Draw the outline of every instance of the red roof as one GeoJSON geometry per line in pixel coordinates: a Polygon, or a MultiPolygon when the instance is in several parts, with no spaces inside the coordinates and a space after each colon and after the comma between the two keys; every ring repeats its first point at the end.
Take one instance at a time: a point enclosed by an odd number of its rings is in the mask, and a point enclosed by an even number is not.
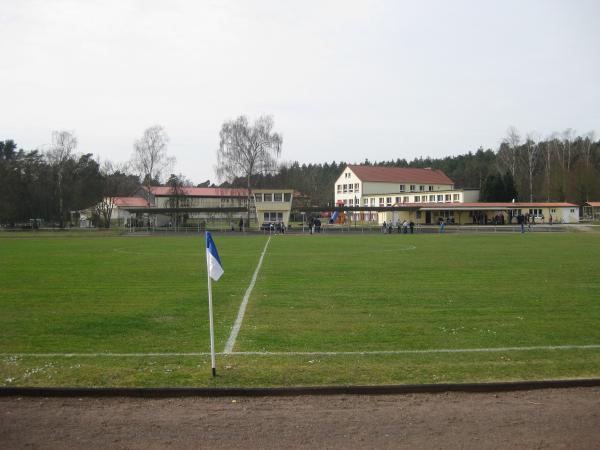
{"type": "Polygon", "coordinates": [[[147,200],[143,198],[139,197],[115,197],[113,200],[114,204],[119,207],[147,207],[148,205],[147,200]]]}
{"type": "MultiPolygon", "coordinates": [[[[248,193],[247,189],[233,188],[207,188],[185,187],[182,190],[183,195],[197,197],[247,197],[248,193]]],[[[153,195],[160,196],[172,196],[173,192],[172,188],[167,186],[154,186],[150,188],[153,195]]]]}
{"type": "Polygon", "coordinates": [[[450,207],[474,208],[482,208],[486,207],[504,209],[535,208],[545,207],[550,208],[571,207],[579,207],[576,204],[564,202],[521,202],[523,203],[515,202],[516,203],[508,202],[468,202],[462,203],[456,202],[441,203],[423,203],[425,204],[412,203],[421,207],[442,209],[450,207]]]}
{"type": "Polygon", "coordinates": [[[348,167],[352,170],[361,181],[380,182],[433,184],[454,185],[454,181],[449,178],[440,170],[413,168],[396,168],[373,166],[349,165],[348,167]]]}
{"type": "Polygon", "coordinates": [[[600,207],[600,201],[589,201],[591,202],[586,202],[586,204],[592,207],[600,207]]]}

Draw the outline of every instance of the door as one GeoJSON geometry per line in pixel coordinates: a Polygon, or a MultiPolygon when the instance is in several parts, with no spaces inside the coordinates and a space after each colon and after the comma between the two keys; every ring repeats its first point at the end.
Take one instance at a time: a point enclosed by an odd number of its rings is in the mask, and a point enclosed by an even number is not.
{"type": "Polygon", "coordinates": [[[425,218],[425,223],[427,224],[431,224],[431,211],[426,211],[425,218]]]}

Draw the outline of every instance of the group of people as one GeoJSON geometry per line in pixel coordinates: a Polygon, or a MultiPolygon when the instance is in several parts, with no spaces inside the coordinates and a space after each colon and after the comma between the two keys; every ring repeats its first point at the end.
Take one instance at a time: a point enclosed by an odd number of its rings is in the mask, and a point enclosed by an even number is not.
{"type": "Polygon", "coordinates": [[[396,222],[392,223],[391,220],[388,224],[385,220],[382,225],[382,233],[392,234],[394,228],[396,228],[398,234],[399,233],[407,234],[410,232],[412,235],[414,232],[415,223],[412,221],[405,220],[402,222],[396,222]]]}
{"type": "Polygon", "coordinates": [[[309,222],[309,228],[310,234],[319,233],[321,232],[321,219],[317,218],[310,217],[309,222]]]}

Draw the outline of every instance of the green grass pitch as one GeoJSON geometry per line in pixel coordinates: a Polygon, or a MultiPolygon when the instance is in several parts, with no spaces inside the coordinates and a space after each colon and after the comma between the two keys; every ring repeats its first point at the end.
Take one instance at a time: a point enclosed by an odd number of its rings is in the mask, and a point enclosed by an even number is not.
{"type": "MultiPolygon", "coordinates": [[[[209,343],[204,240],[202,236],[171,237],[123,236],[75,237],[0,237],[0,386],[257,386],[424,383],[600,377],[600,233],[519,234],[407,235],[294,235],[272,236],[232,354],[217,356],[217,378],[210,377],[210,356],[185,354],[209,351],[209,343]]],[[[222,352],[265,244],[267,236],[214,235],[226,273],[213,287],[217,352],[222,352]]]]}

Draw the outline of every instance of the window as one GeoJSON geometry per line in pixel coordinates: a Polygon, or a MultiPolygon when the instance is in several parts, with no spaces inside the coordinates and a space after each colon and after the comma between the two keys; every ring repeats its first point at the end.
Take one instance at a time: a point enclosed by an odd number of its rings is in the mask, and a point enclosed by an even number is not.
{"type": "Polygon", "coordinates": [[[405,185],[401,184],[399,187],[399,191],[402,192],[406,191],[405,190],[405,185]]]}
{"type": "Polygon", "coordinates": [[[433,191],[434,189],[433,190],[434,186],[433,185],[429,185],[428,188],[429,191],[433,191]]]}
{"type": "Polygon", "coordinates": [[[395,203],[398,204],[401,202],[401,197],[395,197],[395,203]]]}
{"type": "Polygon", "coordinates": [[[273,194],[271,193],[264,193],[264,201],[267,202],[272,202],[273,200],[273,194]]]}
{"type": "Polygon", "coordinates": [[[541,217],[542,215],[542,209],[535,208],[533,209],[529,209],[529,214],[534,216],[535,217],[541,217]]]}
{"type": "Polygon", "coordinates": [[[460,194],[453,194],[453,201],[460,201],[460,194]]]}
{"type": "Polygon", "coordinates": [[[411,192],[415,191],[415,187],[417,186],[414,185],[410,185],[410,190],[411,192]]]}
{"type": "Polygon", "coordinates": [[[575,209],[570,209],[571,214],[572,213],[575,213],[575,209]]]}
{"type": "Polygon", "coordinates": [[[419,196],[415,196],[414,198],[414,202],[420,203],[419,202],[421,201],[421,197],[419,196]]]}
{"type": "Polygon", "coordinates": [[[368,200],[369,199],[365,198],[363,200],[363,205],[367,206],[368,204],[368,200]]]}
{"type": "Polygon", "coordinates": [[[349,184],[348,187],[348,192],[352,193],[353,191],[353,184],[349,184]]]}
{"type": "Polygon", "coordinates": [[[445,201],[447,202],[451,202],[451,194],[446,194],[445,197],[445,201]]]}
{"type": "Polygon", "coordinates": [[[408,203],[409,201],[409,196],[404,196],[403,199],[403,203],[408,203]]]}
{"type": "Polygon", "coordinates": [[[264,212],[264,222],[282,222],[283,220],[283,213],[281,212],[264,212]]]}
{"type": "Polygon", "coordinates": [[[424,185],[420,185],[419,187],[419,191],[423,191],[425,190],[425,186],[424,185]]]}
{"type": "Polygon", "coordinates": [[[342,191],[342,186],[343,185],[339,184],[337,186],[337,193],[341,193],[342,191]]]}
{"type": "Polygon", "coordinates": [[[386,206],[391,206],[392,204],[392,197],[387,197],[386,200],[386,206]]]}
{"type": "Polygon", "coordinates": [[[354,200],[353,199],[349,199],[349,205],[352,206],[353,206],[354,202],[354,200]]]}
{"type": "Polygon", "coordinates": [[[290,202],[291,200],[291,193],[284,193],[284,202],[290,202]]]}
{"type": "Polygon", "coordinates": [[[370,198],[370,205],[373,206],[375,205],[375,198],[370,198]]]}
{"type": "Polygon", "coordinates": [[[434,195],[429,195],[429,201],[431,202],[435,202],[435,200],[436,196],[434,195]]]}
{"type": "Polygon", "coordinates": [[[255,202],[262,202],[263,198],[263,194],[261,193],[259,194],[255,194],[255,202]]]}
{"type": "Polygon", "coordinates": [[[348,186],[347,184],[343,184],[343,192],[346,193],[347,191],[347,186],[348,186]]]}
{"type": "Polygon", "coordinates": [[[443,195],[437,195],[437,202],[443,202],[443,195]]]}
{"type": "Polygon", "coordinates": [[[283,197],[282,193],[273,193],[274,197],[273,201],[276,202],[282,202],[282,197],[283,197]]]}
{"type": "Polygon", "coordinates": [[[556,213],[556,209],[551,209],[552,214],[553,213],[556,213]]]}
{"type": "Polygon", "coordinates": [[[420,219],[421,217],[421,211],[416,211],[416,219],[420,219]]]}
{"type": "Polygon", "coordinates": [[[379,206],[384,206],[384,199],[385,198],[381,197],[379,199],[379,206]]]}
{"type": "Polygon", "coordinates": [[[361,191],[360,190],[359,187],[359,183],[355,183],[354,187],[354,191],[357,192],[361,191]]]}

